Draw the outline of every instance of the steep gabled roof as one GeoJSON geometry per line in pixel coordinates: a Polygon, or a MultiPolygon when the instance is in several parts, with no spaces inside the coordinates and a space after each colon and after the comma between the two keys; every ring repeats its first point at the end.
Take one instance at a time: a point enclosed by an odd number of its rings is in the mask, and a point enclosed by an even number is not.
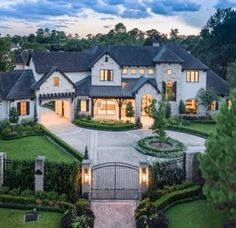
{"type": "Polygon", "coordinates": [[[31,56],[30,52],[23,52],[21,53],[16,55],[15,58],[15,64],[23,64],[27,66],[29,65],[30,57],[31,56]]]}
{"type": "Polygon", "coordinates": [[[32,85],[35,83],[34,76],[32,70],[16,70],[12,71],[3,73],[0,73],[0,95],[1,99],[8,99],[12,100],[17,99],[30,99],[35,97],[34,93],[31,89],[32,85]]]}
{"type": "Polygon", "coordinates": [[[75,87],[75,85],[61,70],[56,66],[52,66],[50,70],[42,77],[41,76],[40,80],[37,81],[32,88],[33,90],[37,90],[51,75],[55,72],[59,72],[62,75],[68,80],[66,81],[69,81],[72,86],[75,87]]]}
{"type": "Polygon", "coordinates": [[[208,67],[186,50],[179,44],[175,43],[169,43],[165,45],[180,58],[184,61],[182,64],[182,69],[185,70],[192,69],[207,70],[210,68],[208,67]]]}
{"type": "Polygon", "coordinates": [[[183,59],[182,59],[178,56],[165,45],[165,47],[164,45],[155,57],[154,57],[153,61],[157,63],[182,63],[184,62],[183,59]]]}
{"type": "Polygon", "coordinates": [[[207,72],[207,76],[206,87],[209,89],[213,89],[218,95],[225,96],[229,95],[229,86],[228,82],[223,79],[217,74],[212,70],[208,70],[207,72]]]}
{"type": "Polygon", "coordinates": [[[119,98],[125,97],[128,98],[134,98],[136,93],[144,84],[148,83],[151,84],[158,92],[157,85],[155,79],[150,79],[142,77],[138,78],[128,78],[122,79],[122,81],[121,86],[92,86],[91,83],[91,78],[92,77],[88,76],[76,84],[76,95],[81,96],[99,97],[103,97],[112,98],[110,97],[119,98]]]}

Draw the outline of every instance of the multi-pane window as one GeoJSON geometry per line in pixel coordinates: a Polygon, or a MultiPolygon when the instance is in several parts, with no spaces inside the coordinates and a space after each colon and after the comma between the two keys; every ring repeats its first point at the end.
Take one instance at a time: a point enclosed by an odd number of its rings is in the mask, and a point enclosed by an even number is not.
{"type": "Polygon", "coordinates": [[[131,71],[130,71],[132,75],[135,75],[137,73],[136,68],[131,68],[131,71]]]}
{"type": "Polygon", "coordinates": [[[145,69],[144,68],[140,68],[139,73],[140,71],[140,75],[144,75],[145,73],[145,69]]]}
{"type": "Polygon", "coordinates": [[[115,115],[116,111],[116,102],[113,100],[107,100],[103,99],[105,100],[98,100],[97,103],[97,114],[100,115],[115,115]]]}
{"type": "Polygon", "coordinates": [[[122,69],[122,74],[127,75],[128,73],[128,68],[127,67],[122,69]]]}
{"type": "Polygon", "coordinates": [[[59,77],[54,77],[54,87],[59,87],[59,77]]]}
{"type": "Polygon", "coordinates": [[[168,81],[166,82],[162,82],[163,92],[163,93],[168,101],[176,101],[177,89],[177,82],[168,81]]]}
{"type": "Polygon", "coordinates": [[[211,102],[211,103],[208,108],[209,110],[214,111],[218,110],[218,101],[215,101],[211,102]]]}
{"type": "Polygon", "coordinates": [[[153,75],[154,73],[154,69],[152,68],[148,68],[148,75],[153,75]]]}
{"type": "Polygon", "coordinates": [[[104,70],[100,70],[100,81],[113,81],[113,70],[108,70],[102,69],[104,70]]]}
{"type": "Polygon", "coordinates": [[[196,71],[192,70],[191,71],[187,71],[186,77],[186,81],[189,82],[199,82],[199,71],[195,70],[196,71]]]}
{"type": "Polygon", "coordinates": [[[30,106],[29,102],[18,102],[17,105],[17,111],[19,116],[23,116],[31,114],[30,113],[30,109],[29,105],[30,106]]]}
{"type": "Polygon", "coordinates": [[[167,75],[172,75],[172,69],[167,69],[167,75]]]}
{"type": "Polygon", "coordinates": [[[87,109],[87,104],[86,100],[81,100],[81,102],[80,107],[81,111],[85,112],[87,109]]]}
{"type": "Polygon", "coordinates": [[[199,104],[198,100],[192,99],[188,99],[190,100],[186,100],[185,104],[186,114],[197,114],[198,112],[199,104]]]}

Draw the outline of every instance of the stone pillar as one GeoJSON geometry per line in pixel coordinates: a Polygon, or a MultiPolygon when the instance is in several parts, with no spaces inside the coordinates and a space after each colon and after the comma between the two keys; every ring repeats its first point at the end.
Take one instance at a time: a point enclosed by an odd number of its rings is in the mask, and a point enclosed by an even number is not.
{"type": "Polygon", "coordinates": [[[90,199],[91,187],[91,164],[90,160],[84,160],[82,164],[82,197],[88,199],[90,199]]]}
{"type": "Polygon", "coordinates": [[[140,198],[142,198],[143,194],[147,191],[148,187],[149,176],[148,163],[147,161],[140,161],[139,166],[139,173],[140,189],[140,198]]]}
{"type": "Polygon", "coordinates": [[[6,157],[6,153],[0,152],[0,188],[4,183],[4,165],[6,157]]]}
{"type": "Polygon", "coordinates": [[[40,191],[44,191],[44,170],[45,156],[38,156],[35,160],[35,192],[40,191]]]}
{"type": "Polygon", "coordinates": [[[185,160],[185,164],[186,180],[188,181],[192,181],[193,177],[193,158],[195,153],[198,153],[196,152],[186,152],[185,156],[186,156],[185,160]]]}

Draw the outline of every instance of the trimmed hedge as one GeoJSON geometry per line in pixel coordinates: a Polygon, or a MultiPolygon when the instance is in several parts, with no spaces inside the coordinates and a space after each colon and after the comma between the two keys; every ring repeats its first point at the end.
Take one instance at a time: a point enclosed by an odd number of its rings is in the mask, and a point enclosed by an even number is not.
{"type": "Polygon", "coordinates": [[[131,123],[118,124],[100,123],[95,121],[89,120],[83,120],[79,119],[74,121],[75,124],[81,127],[92,129],[100,130],[115,131],[123,131],[133,129],[137,129],[138,127],[131,123]]]}
{"type": "Polygon", "coordinates": [[[201,194],[201,186],[199,185],[194,185],[196,186],[189,187],[185,189],[177,191],[172,192],[167,194],[163,196],[159,199],[154,202],[154,205],[159,209],[164,209],[170,205],[171,204],[177,201],[187,198],[198,196],[201,194]]]}
{"type": "Polygon", "coordinates": [[[152,136],[150,137],[146,137],[138,141],[135,147],[136,149],[137,150],[142,153],[145,154],[161,158],[175,158],[182,157],[185,150],[185,148],[184,144],[178,141],[171,138],[168,138],[166,142],[166,143],[171,145],[173,147],[169,148],[165,148],[161,149],[155,148],[149,145],[149,143],[156,142],[158,142],[158,138],[152,136]]]}
{"type": "Polygon", "coordinates": [[[183,127],[179,126],[171,125],[169,127],[168,125],[168,130],[172,130],[174,131],[186,133],[190,134],[204,138],[210,137],[209,136],[209,134],[208,133],[193,129],[183,127]]]}
{"type": "Polygon", "coordinates": [[[65,142],[58,137],[54,134],[48,130],[48,129],[41,125],[41,127],[43,130],[45,134],[46,135],[53,141],[69,153],[78,160],[81,161],[83,160],[83,156],[80,152],[76,150],[65,142]]]}

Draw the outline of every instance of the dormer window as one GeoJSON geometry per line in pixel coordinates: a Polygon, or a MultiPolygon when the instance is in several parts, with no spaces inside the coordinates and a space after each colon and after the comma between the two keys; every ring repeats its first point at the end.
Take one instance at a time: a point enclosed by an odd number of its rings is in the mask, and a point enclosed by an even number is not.
{"type": "Polygon", "coordinates": [[[172,75],[172,69],[167,69],[167,75],[170,75],[168,76],[172,75]]]}
{"type": "Polygon", "coordinates": [[[139,71],[140,75],[144,75],[145,73],[145,69],[144,68],[140,68],[140,69],[139,71]]]}
{"type": "Polygon", "coordinates": [[[59,87],[59,77],[54,77],[53,81],[54,79],[54,87],[59,87]]]}
{"type": "Polygon", "coordinates": [[[199,82],[199,71],[195,70],[189,70],[188,72],[187,70],[186,78],[186,82],[199,82]]]}
{"type": "Polygon", "coordinates": [[[105,57],[105,62],[108,62],[108,57],[105,57]]]}
{"type": "Polygon", "coordinates": [[[131,73],[132,75],[136,75],[137,71],[136,68],[131,68],[131,73]]]}
{"type": "Polygon", "coordinates": [[[154,73],[154,69],[153,68],[149,68],[148,71],[148,75],[153,75],[154,73]]]}
{"type": "Polygon", "coordinates": [[[123,75],[127,75],[128,73],[128,68],[127,67],[122,69],[122,73],[123,75]]]}

